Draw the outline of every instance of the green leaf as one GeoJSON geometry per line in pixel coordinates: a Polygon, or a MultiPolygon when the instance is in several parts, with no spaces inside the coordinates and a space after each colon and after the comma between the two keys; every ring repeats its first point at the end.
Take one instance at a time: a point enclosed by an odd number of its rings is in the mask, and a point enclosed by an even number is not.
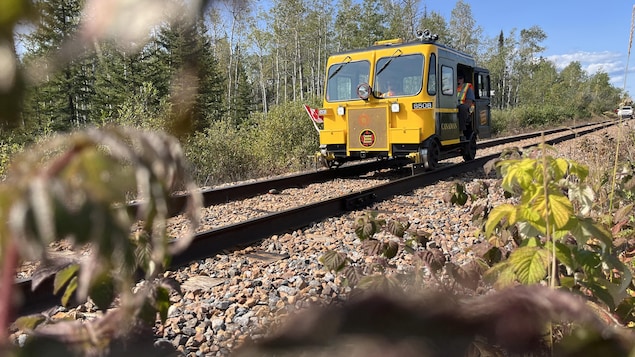
{"type": "Polygon", "coordinates": [[[370,290],[385,293],[403,292],[399,284],[399,282],[396,278],[382,274],[376,274],[374,275],[366,276],[362,278],[359,282],[358,287],[365,290],[370,290]]]}
{"type": "Polygon", "coordinates": [[[168,315],[168,310],[170,306],[170,295],[168,289],[163,287],[159,286],[156,289],[156,298],[155,305],[160,317],[162,323],[166,322],[168,315]]]}
{"type": "MultiPolygon", "coordinates": [[[[605,287],[607,292],[611,295],[613,303],[616,307],[620,302],[628,297],[628,294],[625,289],[623,289],[621,285],[615,283],[603,278],[596,278],[595,281],[596,283],[605,287]]],[[[628,280],[627,283],[631,283],[628,280]]]]}
{"type": "Polygon", "coordinates": [[[603,274],[600,268],[601,260],[597,253],[586,250],[577,250],[572,252],[577,263],[583,270],[587,276],[592,277],[599,277],[603,274]]]}
{"type": "Polygon", "coordinates": [[[500,289],[505,288],[511,286],[516,282],[517,278],[512,266],[508,261],[504,261],[495,265],[486,271],[483,276],[483,279],[493,284],[495,288],[500,289]]]}
{"type": "Polygon", "coordinates": [[[468,196],[465,191],[464,186],[462,183],[457,182],[455,185],[455,192],[452,196],[451,202],[454,204],[458,204],[462,206],[467,202],[468,196]]]}
{"type": "MultiPolygon", "coordinates": [[[[562,195],[558,194],[552,194],[548,196],[548,201],[545,197],[544,192],[541,192],[535,199],[532,208],[539,215],[540,220],[544,220],[547,215],[547,206],[549,209],[550,217],[549,215],[550,222],[554,225],[556,229],[564,227],[568,222],[573,213],[573,207],[570,201],[562,195]]],[[[529,220],[534,221],[538,221],[537,217],[529,220]]]]}
{"type": "Polygon", "coordinates": [[[45,316],[41,314],[34,314],[32,315],[22,316],[16,319],[15,322],[16,327],[22,330],[34,330],[35,328],[46,320],[45,316]]]}
{"type": "Polygon", "coordinates": [[[550,195],[549,200],[551,217],[556,228],[558,229],[566,226],[570,218],[573,214],[573,207],[570,201],[565,196],[559,195],[550,195]]]}
{"type": "Polygon", "coordinates": [[[102,274],[93,280],[92,284],[89,290],[89,295],[95,304],[100,310],[104,311],[108,309],[114,300],[116,295],[115,290],[114,282],[112,276],[106,274],[102,274]]]}
{"type": "Polygon", "coordinates": [[[607,229],[600,223],[595,222],[592,218],[586,218],[578,217],[578,224],[571,229],[571,234],[578,240],[579,244],[583,244],[592,238],[598,239],[603,245],[605,249],[612,246],[612,240],[613,238],[611,232],[607,229]]]}
{"type": "Polygon", "coordinates": [[[569,290],[573,289],[576,285],[576,283],[575,278],[571,277],[564,276],[559,278],[561,286],[562,286],[569,289],[569,290]]]}
{"type": "Polygon", "coordinates": [[[609,292],[607,287],[601,284],[591,281],[587,281],[579,283],[583,286],[590,290],[594,296],[607,305],[611,311],[615,310],[615,304],[614,300],[612,296],[609,292]]]}
{"type": "Polygon", "coordinates": [[[526,239],[521,242],[521,246],[532,247],[540,247],[544,245],[541,242],[540,238],[536,237],[531,237],[526,239]]]}
{"type": "Polygon", "coordinates": [[[536,209],[537,207],[533,205],[521,205],[518,209],[518,221],[525,221],[529,223],[537,229],[542,232],[546,231],[545,230],[544,216],[536,209]]]}
{"type": "Polygon", "coordinates": [[[61,288],[65,286],[72,278],[76,276],[80,266],[77,264],[73,264],[61,270],[55,274],[54,283],[54,289],[52,293],[57,294],[61,288]]]}
{"type": "Polygon", "coordinates": [[[515,186],[517,185],[522,188],[526,188],[530,186],[534,179],[533,175],[536,165],[536,161],[532,159],[524,159],[520,160],[509,160],[511,161],[506,170],[502,182],[502,187],[509,192],[513,192],[515,186]]]}
{"type": "Polygon", "coordinates": [[[568,170],[569,166],[569,162],[566,160],[562,158],[557,158],[549,163],[550,168],[552,176],[552,180],[557,181],[563,178],[566,174],[568,170]]]}
{"type": "Polygon", "coordinates": [[[493,208],[487,220],[485,228],[485,236],[489,238],[492,234],[496,226],[500,223],[502,219],[507,218],[508,220],[508,224],[513,224],[514,222],[510,220],[510,217],[514,217],[516,212],[516,208],[510,204],[503,204],[493,208]]]}
{"type": "Polygon", "coordinates": [[[549,251],[543,248],[535,247],[520,247],[511,253],[508,261],[517,277],[520,283],[528,285],[537,283],[541,281],[546,277],[549,264],[549,251]]]}
{"type": "Polygon", "coordinates": [[[521,237],[535,237],[544,234],[545,229],[543,227],[540,227],[544,229],[541,230],[533,224],[528,222],[526,222],[520,221],[522,222],[518,222],[517,226],[518,228],[518,232],[521,237]]]}
{"type": "Polygon", "coordinates": [[[346,266],[341,270],[341,274],[347,279],[349,286],[354,287],[358,285],[360,280],[364,277],[362,270],[358,267],[350,266],[346,266]]]}
{"type": "Polygon", "coordinates": [[[398,252],[399,246],[398,242],[393,241],[389,241],[383,245],[384,249],[383,254],[386,258],[390,259],[396,256],[398,252]]]}
{"type": "MultiPolygon", "coordinates": [[[[574,270],[577,268],[577,264],[574,259],[572,252],[570,248],[564,244],[560,242],[556,242],[555,245],[556,258],[557,258],[559,262],[563,264],[572,270],[574,270]]],[[[547,250],[551,251],[553,246],[552,242],[548,242],[544,245],[547,250]]]]}
{"type": "Polygon", "coordinates": [[[589,173],[589,169],[588,166],[571,161],[570,163],[569,161],[569,174],[577,176],[581,182],[585,180],[589,173]]]}
{"type": "Polygon", "coordinates": [[[347,263],[346,255],[330,250],[322,255],[319,259],[320,262],[325,265],[326,268],[332,271],[338,271],[345,267],[347,263]]]}
{"type": "Polygon", "coordinates": [[[409,228],[410,224],[408,222],[406,223],[405,224],[399,221],[395,220],[391,220],[386,224],[386,229],[393,235],[397,237],[402,238],[404,235],[405,231],[409,228]]]}
{"type": "Polygon", "coordinates": [[[147,323],[149,325],[156,323],[155,322],[157,311],[156,307],[151,304],[149,300],[145,300],[141,307],[140,311],[139,312],[139,318],[143,321],[147,323]]]}
{"type": "Polygon", "coordinates": [[[77,276],[74,276],[68,284],[61,299],[62,305],[66,307],[68,303],[73,294],[76,290],[78,286],[78,280],[77,276]]]}
{"type": "Polygon", "coordinates": [[[621,294],[625,292],[632,282],[633,276],[631,269],[627,266],[618,258],[611,254],[604,255],[604,261],[609,264],[614,270],[614,271],[618,272],[621,280],[621,284],[619,286],[618,294],[621,294]]]}

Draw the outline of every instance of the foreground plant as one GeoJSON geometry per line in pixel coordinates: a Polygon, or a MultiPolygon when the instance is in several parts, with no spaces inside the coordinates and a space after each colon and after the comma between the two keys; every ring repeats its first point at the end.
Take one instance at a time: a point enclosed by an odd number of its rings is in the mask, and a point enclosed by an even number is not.
{"type": "Polygon", "coordinates": [[[13,286],[16,266],[22,260],[43,261],[32,277],[36,285],[50,275],[55,274],[54,290],[62,292],[61,304],[67,305],[73,296],[80,303],[90,298],[103,312],[112,307],[116,297],[118,308],[105,313],[103,318],[83,324],[63,322],[40,326],[48,318],[43,315],[23,317],[16,322],[20,328],[34,331],[35,335],[26,344],[38,344],[38,336],[64,342],[81,354],[103,354],[111,340],[124,335],[140,318],[153,325],[158,315],[163,321],[168,315],[170,283],[160,278],[172,255],[187,247],[194,231],[201,199],[192,182],[185,176],[185,163],[178,140],[163,134],[115,127],[100,129],[92,129],[54,138],[31,148],[13,161],[7,180],[0,187],[0,258],[2,262],[2,297],[0,304],[1,342],[7,344],[7,327],[12,318],[13,286]],[[176,188],[187,189],[190,193],[187,215],[192,223],[189,236],[183,237],[175,244],[168,244],[167,226],[169,197],[176,188]],[[49,244],[61,240],[68,242],[74,251],[89,250],[90,254],[60,261],[48,255],[49,244]],[[137,211],[128,210],[126,203],[130,193],[140,200],[137,211]],[[133,290],[138,272],[143,272],[144,283],[133,290]]]}
{"type": "Polygon", "coordinates": [[[503,204],[492,208],[483,231],[491,244],[499,248],[509,242],[501,238],[507,230],[506,236],[516,235],[518,247],[511,252],[508,258],[493,265],[486,275],[498,287],[505,287],[517,282],[524,284],[536,284],[548,279],[553,287],[558,286],[590,297],[595,301],[603,304],[612,312],[629,296],[628,288],[632,286],[632,271],[618,258],[619,252],[613,244],[613,237],[609,228],[593,217],[594,192],[585,182],[588,172],[588,168],[573,161],[546,155],[552,148],[544,146],[539,150],[531,151],[524,157],[505,160],[496,163],[496,168],[502,176],[502,188],[510,195],[518,197],[517,203],[503,204]],[[514,234],[508,232],[513,228],[514,234]]]}

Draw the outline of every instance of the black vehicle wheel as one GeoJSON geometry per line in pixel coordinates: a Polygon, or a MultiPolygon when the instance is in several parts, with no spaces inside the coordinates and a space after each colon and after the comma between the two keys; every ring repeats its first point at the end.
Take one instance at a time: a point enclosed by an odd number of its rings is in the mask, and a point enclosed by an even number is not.
{"type": "Polygon", "coordinates": [[[471,161],[475,159],[477,150],[476,135],[472,133],[469,140],[463,144],[462,152],[462,156],[465,162],[466,161],[471,161]]]}
{"type": "Polygon", "coordinates": [[[439,160],[440,156],[440,148],[439,144],[435,139],[431,138],[425,142],[421,150],[421,155],[425,170],[431,170],[435,169],[438,165],[439,160]]]}

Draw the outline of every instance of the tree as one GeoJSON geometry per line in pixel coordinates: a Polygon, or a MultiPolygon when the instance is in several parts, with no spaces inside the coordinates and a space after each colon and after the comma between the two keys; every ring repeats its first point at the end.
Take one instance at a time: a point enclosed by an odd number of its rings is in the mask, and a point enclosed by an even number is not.
{"type": "Polygon", "coordinates": [[[385,11],[388,24],[387,34],[389,38],[400,38],[406,40],[414,38],[417,28],[418,8],[419,0],[392,0],[384,3],[385,5],[385,11]]]}
{"type": "Polygon", "coordinates": [[[591,100],[588,105],[590,113],[598,115],[615,108],[615,103],[619,102],[620,94],[620,90],[610,84],[610,77],[606,72],[598,71],[589,78],[587,82],[587,86],[591,100]]]}
{"type": "Polygon", "coordinates": [[[305,21],[306,31],[304,43],[302,47],[303,52],[302,56],[307,63],[305,67],[305,75],[307,78],[305,88],[309,101],[313,98],[322,98],[324,90],[324,78],[323,74],[326,70],[326,61],[331,51],[333,43],[333,14],[334,10],[330,4],[325,5],[318,0],[307,0],[310,7],[305,21]]]}
{"type": "Polygon", "coordinates": [[[554,92],[555,86],[558,82],[558,73],[554,64],[541,58],[537,63],[532,66],[529,80],[533,84],[519,87],[519,97],[518,101],[520,105],[524,104],[541,105],[543,106],[557,102],[558,93],[554,92]]]}
{"type": "Polygon", "coordinates": [[[427,5],[424,9],[423,17],[422,15],[419,22],[418,29],[423,31],[423,30],[427,29],[433,34],[437,34],[439,37],[439,43],[447,43],[450,36],[447,22],[443,16],[439,13],[434,11],[428,12],[427,5]]]}
{"type": "Polygon", "coordinates": [[[382,7],[382,2],[378,0],[370,0],[362,3],[361,16],[357,16],[359,23],[359,35],[361,35],[356,44],[357,48],[361,48],[371,46],[375,41],[387,39],[390,35],[387,34],[387,30],[384,19],[388,16],[386,9],[382,7]]]}
{"type": "Polygon", "coordinates": [[[157,55],[159,63],[163,63],[167,66],[166,70],[169,81],[160,83],[157,88],[170,91],[161,93],[162,96],[170,96],[171,108],[171,124],[170,132],[180,137],[192,131],[201,130],[209,126],[210,121],[220,119],[224,112],[224,104],[223,88],[219,85],[224,83],[223,78],[218,72],[217,63],[211,54],[211,47],[203,21],[183,19],[166,24],[158,31],[157,42],[159,49],[157,55]]]}
{"type": "Polygon", "coordinates": [[[65,131],[89,123],[90,102],[93,95],[94,72],[94,61],[88,54],[88,49],[77,44],[72,38],[79,26],[83,0],[35,0],[35,6],[40,15],[38,24],[34,30],[26,36],[27,50],[25,57],[26,64],[43,74],[31,80],[37,84],[27,92],[27,102],[32,106],[27,112],[37,114],[36,120],[44,124],[54,131],[65,131]],[[69,61],[61,53],[73,53],[69,61]]]}
{"type": "Polygon", "coordinates": [[[352,2],[352,0],[342,0],[338,3],[334,26],[334,34],[335,46],[334,51],[339,52],[349,50],[361,47],[364,42],[362,30],[361,31],[359,20],[359,15],[362,11],[361,6],[352,2]]]}
{"type": "Polygon", "coordinates": [[[232,98],[230,114],[231,120],[235,125],[239,125],[244,122],[249,118],[249,114],[255,110],[253,90],[252,91],[253,86],[250,82],[245,72],[245,69],[240,58],[237,57],[235,65],[236,71],[234,75],[235,80],[232,92],[236,94],[232,98]]]}
{"type": "Polygon", "coordinates": [[[479,26],[477,26],[476,21],[473,17],[470,4],[467,3],[462,0],[458,0],[454,8],[451,12],[450,25],[449,32],[450,36],[449,43],[453,48],[475,56],[478,54],[478,50],[481,40],[483,29],[479,26]]]}

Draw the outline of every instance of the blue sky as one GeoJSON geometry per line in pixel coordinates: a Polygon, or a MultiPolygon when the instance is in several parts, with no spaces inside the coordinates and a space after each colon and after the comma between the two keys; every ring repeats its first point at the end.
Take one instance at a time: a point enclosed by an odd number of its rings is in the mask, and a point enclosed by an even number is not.
{"type": "MultiPolygon", "coordinates": [[[[488,38],[498,36],[501,30],[506,36],[515,27],[517,35],[522,29],[538,26],[546,33],[547,38],[542,44],[546,49],[543,56],[554,62],[559,70],[563,68],[572,61],[578,61],[589,74],[594,74],[599,70],[608,73],[614,86],[621,89],[624,87],[624,77],[628,61],[628,71],[626,75],[626,91],[635,98],[635,66],[633,59],[628,60],[629,40],[631,29],[631,20],[635,1],[617,0],[592,1],[588,0],[573,1],[569,0],[536,0],[524,2],[518,2],[507,0],[463,0],[471,6],[473,17],[488,38]]],[[[448,20],[457,1],[449,0],[422,0],[421,6],[426,5],[429,11],[436,11],[448,20]]],[[[631,58],[635,56],[635,48],[631,48],[631,58]]]]}

